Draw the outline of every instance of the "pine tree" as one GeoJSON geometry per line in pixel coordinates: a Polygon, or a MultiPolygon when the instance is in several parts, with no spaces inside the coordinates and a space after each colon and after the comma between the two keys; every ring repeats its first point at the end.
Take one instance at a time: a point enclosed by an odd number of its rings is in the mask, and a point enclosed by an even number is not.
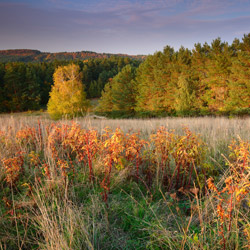
{"type": "Polygon", "coordinates": [[[101,97],[99,101],[99,104],[97,108],[97,111],[104,112],[111,112],[113,108],[112,95],[112,80],[111,78],[107,84],[106,82],[106,84],[103,91],[102,92],[101,97]]]}
{"type": "Polygon", "coordinates": [[[190,72],[193,79],[192,81],[196,83],[196,106],[200,113],[204,113],[208,112],[208,103],[206,99],[207,98],[203,98],[205,94],[207,87],[207,79],[208,71],[207,67],[209,58],[208,56],[210,51],[210,46],[206,43],[202,45],[198,43],[194,45],[194,49],[192,50],[191,67],[190,72]]]}
{"type": "Polygon", "coordinates": [[[175,107],[177,112],[182,115],[188,114],[192,114],[190,113],[195,110],[197,101],[196,100],[196,87],[194,83],[191,79],[187,77],[183,74],[182,73],[179,77],[178,82],[178,88],[176,92],[175,107]]]}
{"type": "Polygon", "coordinates": [[[206,100],[208,104],[209,110],[213,112],[220,111],[226,111],[226,103],[228,96],[228,83],[230,75],[230,71],[232,62],[232,52],[229,47],[227,43],[222,43],[219,37],[213,41],[211,45],[211,49],[207,66],[208,70],[207,79],[205,79],[207,87],[206,91],[204,95],[204,100],[206,100]]]}
{"type": "Polygon", "coordinates": [[[243,110],[250,112],[250,34],[244,35],[242,43],[237,46],[241,50],[238,50],[237,57],[233,61],[231,69],[232,73],[230,77],[229,92],[229,97],[227,103],[227,109],[234,112],[235,111],[239,112],[240,110],[245,111],[243,110]]]}
{"type": "Polygon", "coordinates": [[[112,85],[112,96],[113,110],[116,111],[120,111],[133,112],[135,107],[136,99],[135,101],[136,95],[136,82],[134,81],[136,69],[130,65],[127,65],[122,69],[120,73],[119,73],[113,78],[112,85]]]}
{"type": "Polygon", "coordinates": [[[90,85],[88,91],[90,99],[91,98],[99,97],[98,96],[98,86],[97,81],[93,80],[95,81],[92,81],[90,85]]]}
{"type": "Polygon", "coordinates": [[[148,56],[146,60],[140,65],[137,71],[137,75],[136,79],[138,86],[138,94],[136,98],[137,102],[136,107],[136,111],[171,111],[174,107],[174,95],[175,87],[173,84],[173,58],[175,55],[174,50],[168,46],[164,48],[164,52],[157,52],[152,56],[148,56]]]}
{"type": "Polygon", "coordinates": [[[48,112],[53,119],[59,119],[62,117],[72,117],[84,114],[88,107],[89,103],[86,99],[86,94],[83,87],[82,80],[82,74],[80,73],[80,69],[78,65],[72,64],[71,65],[59,67],[56,70],[53,76],[54,80],[54,84],[50,93],[50,98],[48,104],[48,112]]]}
{"type": "Polygon", "coordinates": [[[26,99],[25,94],[26,90],[25,81],[26,70],[25,65],[24,63],[8,63],[6,66],[5,70],[4,81],[4,92],[6,93],[7,101],[6,103],[9,110],[12,111],[24,111],[25,109],[25,105],[26,99]]]}
{"type": "Polygon", "coordinates": [[[24,92],[23,91],[22,99],[24,100],[23,105],[23,109],[26,110],[35,110],[39,108],[40,102],[40,88],[38,80],[34,71],[32,71],[32,69],[28,67],[26,67],[25,81],[24,85],[26,88],[24,92]]]}

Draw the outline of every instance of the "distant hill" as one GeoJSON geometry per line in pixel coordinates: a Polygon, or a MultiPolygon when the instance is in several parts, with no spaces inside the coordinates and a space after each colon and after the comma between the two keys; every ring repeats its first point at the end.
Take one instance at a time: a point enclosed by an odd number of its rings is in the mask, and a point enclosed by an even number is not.
{"type": "Polygon", "coordinates": [[[72,52],[62,52],[56,53],[42,52],[38,50],[22,49],[15,49],[11,50],[0,50],[0,62],[48,62],[56,60],[86,60],[90,58],[108,58],[112,56],[126,57],[136,59],[142,60],[146,58],[146,56],[144,55],[136,55],[118,54],[102,53],[98,53],[90,51],[72,52]]]}

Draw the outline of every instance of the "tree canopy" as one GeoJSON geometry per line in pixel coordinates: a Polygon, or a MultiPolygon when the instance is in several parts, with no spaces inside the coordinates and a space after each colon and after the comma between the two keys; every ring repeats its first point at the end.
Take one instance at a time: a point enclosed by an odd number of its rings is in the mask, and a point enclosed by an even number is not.
{"type": "Polygon", "coordinates": [[[55,60],[52,62],[30,63],[18,62],[0,63],[0,112],[15,112],[44,109],[47,105],[49,99],[49,95],[53,81],[53,75],[56,69],[60,66],[65,66],[73,63],[79,66],[83,76],[82,80],[82,84],[84,84],[87,98],[96,98],[100,97],[106,83],[117,74],[120,72],[123,67],[130,64],[134,67],[137,67],[140,63],[140,61],[129,59],[131,58],[124,58],[112,56],[110,58],[98,59],[90,59],[82,61],[78,60],[70,61],[61,61],[55,60]]]}
{"type": "Polygon", "coordinates": [[[130,65],[127,65],[122,69],[120,73],[119,73],[112,79],[110,79],[110,81],[105,87],[101,97],[99,111],[113,111],[118,111],[133,112],[135,107],[136,99],[136,95],[137,91],[136,86],[136,82],[134,81],[135,77],[136,69],[130,65]]]}
{"type": "Polygon", "coordinates": [[[106,58],[66,61],[60,61],[32,63],[16,62],[0,63],[0,112],[15,112],[40,109],[47,106],[52,85],[54,72],[60,67],[75,64],[82,76],[79,80],[86,93],[85,99],[101,97],[98,110],[106,113],[123,112],[133,115],[143,116],[154,115],[239,115],[250,114],[250,34],[245,34],[241,40],[236,39],[230,44],[217,38],[209,44],[205,42],[204,44],[197,43],[192,50],[182,47],[176,51],[168,45],[161,51],[147,57],[143,62],[126,57],[111,56],[106,58]]]}
{"type": "MultiPolygon", "coordinates": [[[[226,42],[222,42],[220,38],[213,40],[211,44],[195,44],[194,49],[191,51],[182,47],[177,51],[167,45],[162,52],[157,52],[153,55],[148,56],[146,60],[142,62],[136,72],[134,86],[136,86],[133,107],[139,116],[146,114],[155,116],[164,114],[173,115],[235,115],[250,114],[250,34],[243,36],[242,42],[236,39],[231,45],[226,42]]],[[[107,96],[110,101],[110,105],[106,102],[102,110],[107,106],[107,111],[115,109],[115,100],[123,100],[122,93],[127,93],[127,89],[131,82],[127,79],[127,83],[119,84],[111,82],[109,87],[103,93],[100,104],[102,107],[103,101],[107,96]],[[117,94],[118,88],[120,93],[117,94]],[[114,92],[116,86],[117,91],[114,92]]],[[[119,109],[126,110],[126,107],[120,105],[119,109]]]]}
{"type": "Polygon", "coordinates": [[[70,64],[72,65],[58,67],[53,76],[54,84],[50,93],[50,98],[48,102],[48,112],[53,119],[58,119],[62,117],[69,117],[78,116],[83,114],[87,111],[88,103],[86,99],[86,94],[84,91],[84,87],[82,83],[82,75],[79,66],[74,64],[70,64]]]}

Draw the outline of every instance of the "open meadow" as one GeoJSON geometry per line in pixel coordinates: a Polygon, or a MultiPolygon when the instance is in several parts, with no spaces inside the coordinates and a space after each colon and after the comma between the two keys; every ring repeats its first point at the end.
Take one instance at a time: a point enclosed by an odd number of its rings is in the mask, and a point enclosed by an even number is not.
{"type": "Polygon", "coordinates": [[[40,1],[22,0],[0,0],[0,250],[241,250],[250,249],[250,12],[250,1],[186,0],[44,0],[40,1]]]}
{"type": "Polygon", "coordinates": [[[250,118],[201,117],[197,118],[122,119],[105,119],[88,116],[71,120],[52,121],[46,113],[36,113],[5,114],[0,116],[0,200],[0,249],[138,249],[248,249],[250,245],[249,169],[250,165],[250,118]]]}

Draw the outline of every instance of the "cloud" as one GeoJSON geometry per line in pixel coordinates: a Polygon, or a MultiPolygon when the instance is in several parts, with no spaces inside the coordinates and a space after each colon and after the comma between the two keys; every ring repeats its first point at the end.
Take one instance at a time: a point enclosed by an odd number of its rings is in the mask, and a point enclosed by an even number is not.
{"type": "Polygon", "coordinates": [[[250,5],[242,0],[238,2],[230,0],[156,0],[152,1],[146,0],[112,0],[108,1],[100,0],[84,1],[77,0],[73,1],[61,0],[42,0],[33,4],[0,3],[0,45],[4,48],[11,46],[16,49],[22,46],[28,48],[36,48],[49,51],[72,50],[89,50],[107,52],[121,52],[133,54],[152,53],[156,50],[160,50],[168,44],[177,48],[181,45],[190,47],[197,42],[210,41],[219,36],[223,39],[229,40],[249,29],[250,18],[248,12],[250,5]],[[45,8],[46,4],[50,4],[50,8],[45,8]]]}

